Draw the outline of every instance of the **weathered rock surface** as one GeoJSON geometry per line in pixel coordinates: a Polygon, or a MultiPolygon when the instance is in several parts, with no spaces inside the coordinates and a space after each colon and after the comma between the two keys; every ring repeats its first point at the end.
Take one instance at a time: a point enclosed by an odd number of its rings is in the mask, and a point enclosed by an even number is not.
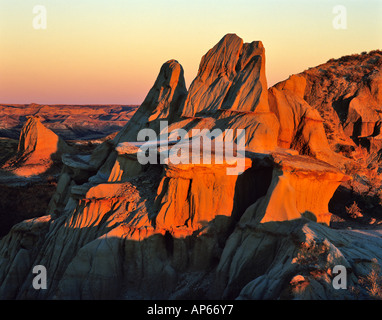
{"type": "MultiPolygon", "coordinates": [[[[337,231],[328,226],[330,219],[329,202],[339,185],[350,178],[340,170],[343,158],[332,150],[333,140],[327,141],[325,118],[309,96],[312,90],[312,79],[304,76],[294,76],[267,91],[264,49],[261,42],[244,43],[237,35],[226,36],[202,58],[198,74],[187,93],[184,85],[183,70],[178,62],[171,60],[164,64],[153,87],[142,105],[131,120],[116,137],[99,145],[92,154],[83,155],[73,154],[62,156],[64,167],[49,209],[49,215],[17,224],[0,242],[0,298],[5,299],[205,299],[209,298],[272,299],[349,298],[368,297],[369,292],[357,281],[372,271],[373,258],[381,259],[381,232],[337,231]],[[179,163],[175,160],[193,157],[192,142],[208,134],[191,129],[220,129],[218,136],[209,137],[211,144],[198,151],[208,151],[208,157],[189,163],[179,163]],[[161,163],[139,163],[144,143],[136,135],[144,128],[152,129],[160,137],[149,142],[161,163]],[[339,263],[349,269],[349,285],[356,291],[335,291],[332,285],[333,267],[339,263]],[[31,285],[34,276],[31,272],[34,265],[43,265],[48,269],[47,290],[34,290],[31,285]],[[220,138],[226,142],[233,142],[234,153],[217,161],[227,150],[217,147],[220,138]],[[240,155],[243,162],[242,174],[226,174],[240,155]],[[245,129],[245,152],[241,149],[238,129],[245,129]],[[166,120],[170,126],[161,128],[159,120],[166,120]],[[183,129],[187,136],[179,139],[179,129],[183,129]],[[170,133],[168,139],[162,139],[165,131],[170,133]]],[[[373,92],[379,92],[379,87],[373,84],[373,92]]]]}
{"type": "Polygon", "coordinates": [[[2,168],[18,176],[23,176],[27,177],[41,174],[47,171],[52,165],[53,167],[55,161],[60,161],[61,154],[73,151],[70,146],[68,146],[65,141],[58,136],[52,131],[46,128],[40,121],[39,116],[34,116],[29,118],[23,127],[20,136],[17,153],[13,158],[9,159],[2,168]]]}
{"type": "Polygon", "coordinates": [[[30,158],[36,159],[37,161],[42,158],[46,158],[51,157],[56,153],[66,153],[69,149],[67,145],[64,140],[63,140],[52,131],[48,129],[42,125],[38,116],[36,117],[30,117],[23,127],[20,137],[19,141],[18,152],[23,156],[30,158]]]}
{"type": "Polygon", "coordinates": [[[330,144],[335,150],[343,146],[353,146],[359,143],[359,139],[363,137],[376,137],[379,133],[379,129],[381,105],[381,77],[382,53],[376,50],[369,53],[365,53],[361,55],[356,55],[346,56],[339,59],[331,59],[326,63],[314,68],[310,68],[296,76],[305,78],[306,82],[306,87],[304,91],[304,98],[311,106],[317,110],[325,121],[325,129],[330,144]]]}
{"type": "Polygon", "coordinates": [[[122,129],[114,139],[115,143],[127,141],[136,141],[139,130],[145,128],[149,128],[159,132],[160,127],[159,122],[161,120],[171,122],[179,112],[178,108],[181,101],[187,93],[187,90],[185,84],[183,68],[176,60],[170,60],[163,65],[157,78],[152,88],[143,102],[127,125],[122,129]]]}
{"type": "Polygon", "coordinates": [[[278,145],[285,148],[291,148],[298,151],[302,154],[311,156],[315,158],[335,165],[339,168],[344,164],[345,160],[341,155],[337,154],[331,149],[327,139],[323,125],[324,121],[316,109],[312,108],[301,96],[302,91],[295,93],[292,84],[290,89],[286,89],[291,81],[287,80],[283,85],[276,86],[285,88],[280,90],[275,87],[269,88],[269,100],[270,108],[278,117],[280,124],[278,139],[278,145]]]}
{"type": "Polygon", "coordinates": [[[145,128],[153,129],[157,135],[162,134],[164,130],[170,133],[180,128],[187,131],[188,137],[192,137],[192,130],[222,130],[231,129],[234,133],[228,136],[224,136],[223,140],[237,142],[237,129],[245,129],[246,137],[245,141],[246,147],[256,150],[274,150],[277,146],[277,135],[279,123],[274,113],[269,111],[267,84],[265,74],[265,51],[261,42],[243,43],[243,40],[234,34],[228,34],[203,57],[199,69],[198,74],[187,92],[184,84],[183,69],[176,61],[172,60],[163,65],[156,82],[143,103],[129,123],[114,139],[115,144],[126,141],[136,141],[138,130],[145,128]],[[168,120],[169,126],[161,129],[157,120],[168,120]]]}
{"type": "Polygon", "coordinates": [[[216,291],[220,292],[221,297],[228,299],[290,299],[323,300],[372,299],[377,298],[364,286],[360,286],[360,280],[365,279],[375,270],[375,261],[381,260],[381,240],[380,233],[338,230],[333,230],[310,221],[302,219],[284,222],[270,222],[262,224],[256,224],[250,216],[244,215],[227,242],[217,269],[216,291]],[[333,286],[333,280],[336,275],[333,270],[336,265],[344,266],[346,270],[346,290],[336,290],[333,286]]]}
{"type": "Polygon", "coordinates": [[[267,167],[273,168],[272,179],[269,187],[265,196],[254,203],[247,209],[257,221],[263,223],[273,221],[284,221],[298,219],[304,216],[308,217],[315,221],[329,225],[331,215],[328,208],[328,204],[338,186],[349,178],[342,173],[337,169],[324,162],[318,161],[305,156],[300,156],[283,153],[273,153],[262,157],[254,155],[254,160],[259,171],[263,170],[267,167]]]}
{"type": "Polygon", "coordinates": [[[267,97],[267,84],[265,74],[265,51],[263,45],[260,41],[255,41],[251,43],[243,43],[243,40],[234,34],[228,34],[204,56],[201,61],[198,74],[190,87],[188,96],[182,108],[182,115],[185,117],[194,117],[199,115],[214,114],[216,111],[225,109],[239,111],[264,112],[269,112],[267,97]]]}

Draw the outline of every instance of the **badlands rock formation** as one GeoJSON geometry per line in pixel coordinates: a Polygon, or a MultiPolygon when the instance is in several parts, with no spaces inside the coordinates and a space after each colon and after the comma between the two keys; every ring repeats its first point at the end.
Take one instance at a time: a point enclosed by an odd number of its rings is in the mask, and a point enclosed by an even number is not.
{"type": "Polygon", "coordinates": [[[4,299],[156,299],[234,299],[291,298],[310,299],[369,297],[367,290],[359,285],[358,280],[370,273],[374,258],[381,259],[380,236],[351,231],[339,231],[330,228],[329,202],[338,187],[351,179],[341,169],[351,159],[336,153],[326,136],[325,119],[307,97],[311,88],[311,81],[301,76],[296,76],[268,90],[265,75],[265,52],[261,41],[246,43],[235,34],[228,34],[202,58],[197,76],[187,92],[184,83],[183,70],[178,62],[171,60],[164,64],[153,87],[132,119],[114,139],[106,141],[88,155],[66,154],[62,157],[64,167],[46,216],[20,222],[0,241],[0,297],[4,299]],[[141,163],[142,149],[146,144],[136,135],[144,128],[151,129],[159,139],[151,139],[151,148],[158,153],[153,163],[141,163]],[[337,291],[332,287],[333,269],[338,263],[349,269],[348,285],[354,287],[353,291],[337,291]],[[36,264],[47,268],[47,290],[35,290],[31,285],[35,276],[31,271],[36,264]],[[194,155],[192,145],[198,139],[209,141],[202,149],[209,156],[193,158],[193,163],[179,163],[170,154],[180,155],[180,159],[188,159],[194,155]],[[227,174],[237,163],[243,159],[241,174],[227,174]],[[220,134],[210,135],[192,129],[220,130],[220,134]],[[244,151],[239,129],[245,129],[244,151]],[[229,143],[234,147],[232,154],[227,154],[229,143]],[[227,143],[223,148],[218,148],[220,139],[227,143]],[[161,125],[160,120],[166,121],[169,127],[161,125]]]}
{"type": "Polygon", "coordinates": [[[124,140],[125,141],[136,141],[139,130],[146,128],[151,128],[157,131],[160,129],[159,122],[160,120],[172,121],[174,116],[178,113],[179,104],[181,100],[187,93],[184,77],[184,72],[182,67],[176,60],[170,60],[163,65],[154,85],[151,89],[146,98],[127,125],[120,131],[115,139],[116,142],[124,140]]]}
{"type": "MultiPolygon", "coordinates": [[[[345,208],[351,206],[355,200],[358,206],[364,213],[371,214],[376,220],[381,212],[380,203],[380,193],[381,181],[380,177],[381,141],[380,137],[381,109],[381,83],[382,51],[375,50],[368,53],[364,52],[362,54],[345,56],[338,59],[332,59],[323,64],[293,76],[270,89],[271,92],[275,88],[284,92],[288,91],[297,92],[319,115],[323,121],[323,127],[327,139],[317,138],[322,143],[314,143],[313,154],[320,159],[342,168],[344,172],[352,176],[352,180],[342,184],[334,197],[332,202],[337,211],[345,213],[345,208]],[[331,150],[336,153],[329,152],[325,140],[327,140],[331,150]]],[[[309,126],[303,126],[305,133],[313,128],[317,132],[322,130],[311,122],[309,126]]],[[[299,138],[298,143],[293,142],[291,147],[299,149],[300,145],[304,146],[299,138]]]]}
{"type": "Polygon", "coordinates": [[[303,77],[295,76],[269,89],[269,104],[271,109],[278,117],[280,124],[280,128],[278,138],[278,145],[287,148],[292,148],[302,153],[335,165],[339,167],[346,160],[339,155],[332,151],[327,140],[324,127],[323,125],[324,121],[317,110],[311,107],[303,98],[306,82],[303,77]]]}
{"type": "Polygon", "coordinates": [[[21,131],[18,145],[17,154],[4,165],[3,169],[15,175],[27,177],[39,175],[47,171],[53,166],[55,161],[61,161],[61,155],[72,151],[65,141],[58,136],[52,131],[48,129],[40,122],[40,118],[37,116],[33,116],[28,118],[21,131]]]}
{"type": "Polygon", "coordinates": [[[74,148],[68,146],[64,140],[43,125],[38,116],[31,116],[26,121],[23,127],[18,141],[6,138],[2,139],[1,152],[4,160],[0,162],[0,238],[8,233],[13,225],[26,219],[44,215],[51,198],[55,193],[57,178],[60,174],[62,166],[61,156],[65,153],[74,151],[74,148]]]}
{"type": "Polygon", "coordinates": [[[219,110],[229,110],[255,112],[259,113],[264,112],[269,112],[268,101],[266,76],[265,75],[265,51],[263,45],[260,41],[255,41],[251,43],[243,43],[242,39],[233,34],[228,34],[202,58],[197,76],[191,85],[187,98],[182,106],[182,116],[187,117],[194,117],[200,114],[213,114],[219,110]]]}

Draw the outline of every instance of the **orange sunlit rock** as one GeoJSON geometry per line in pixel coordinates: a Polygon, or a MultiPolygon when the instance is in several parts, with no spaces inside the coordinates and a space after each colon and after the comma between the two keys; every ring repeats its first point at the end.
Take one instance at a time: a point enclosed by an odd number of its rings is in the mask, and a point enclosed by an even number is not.
{"type": "Polygon", "coordinates": [[[153,86],[147,95],[144,101],[127,124],[118,134],[114,139],[115,144],[122,142],[129,141],[136,141],[139,130],[146,128],[151,128],[158,132],[159,130],[159,121],[162,120],[172,121],[179,111],[178,106],[182,99],[187,94],[187,90],[185,84],[183,68],[176,60],[170,60],[162,65],[158,76],[153,86]]]}
{"type": "Polygon", "coordinates": [[[60,161],[61,155],[65,152],[70,152],[71,148],[58,136],[52,131],[48,129],[40,122],[40,118],[37,116],[33,116],[28,118],[22,129],[19,140],[17,153],[3,168],[12,172],[13,174],[27,177],[44,173],[53,165],[54,161],[60,161]]]}
{"type": "MultiPolygon", "coordinates": [[[[260,41],[246,43],[234,34],[227,34],[202,57],[197,75],[187,92],[182,67],[175,59],[164,63],[152,88],[132,118],[115,136],[105,140],[90,153],[67,154],[60,146],[60,139],[42,126],[38,119],[30,118],[20,139],[19,152],[26,161],[38,162],[62,151],[63,166],[56,190],[48,209],[49,216],[19,223],[0,241],[0,299],[195,299],[282,299],[339,298],[330,281],[332,265],[345,265],[349,273],[349,285],[357,287],[357,275],[368,273],[372,257],[382,260],[380,237],[355,230],[336,230],[330,226],[337,203],[330,205],[333,198],[360,196],[350,179],[362,179],[363,188],[369,182],[368,209],[380,208],[374,201],[378,184],[378,170],[361,177],[378,159],[378,152],[372,158],[362,157],[365,151],[358,151],[358,159],[352,153],[362,138],[375,144],[370,150],[379,150],[377,141],[380,134],[379,109],[382,93],[379,72],[372,72],[369,60],[377,61],[380,54],[370,55],[365,61],[351,60],[333,61],[289,78],[268,89],[265,74],[265,49],[260,41]],[[145,141],[137,137],[141,129],[152,129],[149,143],[155,152],[155,163],[141,163],[138,157],[145,141]],[[35,290],[30,285],[34,276],[30,271],[33,265],[44,265],[48,271],[48,290],[35,290]],[[365,82],[346,80],[360,71],[365,82]],[[242,167],[238,174],[228,174],[241,160],[242,167]],[[245,129],[245,142],[240,144],[239,129],[245,129]],[[200,141],[200,147],[193,149],[195,141],[200,141]],[[178,137],[181,128],[187,137],[178,137]],[[166,121],[167,127],[162,127],[160,121],[166,121]],[[207,135],[215,130],[215,137],[207,135]]],[[[349,291],[340,293],[351,299],[349,291]]]]}
{"type": "Polygon", "coordinates": [[[280,123],[280,127],[278,139],[279,146],[286,148],[291,148],[297,150],[302,154],[309,155],[320,160],[333,164],[340,167],[344,163],[345,159],[331,150],[325,132],[323,124],[324,121],[317,111],[313,108],[302,98],[288,89],[277,90],[277,86],[269,89],[269,101],[271,110],[277,115],[280,123]]]}
{"type": "Polygon", "coordinates": [[[267,164],[263,159],[258,165],[270,165],[274,167],[273,171],[272,180],[266,195],[248,208],[244,216],[248,215],[262,223],[273,221],[283,221],[297,219],[303,216],[314,220],[320,223],[324,223],[329,225],[331,214],[329,213],[328,204],[338,186],[349,178],[336,168],[323,162],[304,156],[291,155],[286,153],[273,153],[265,158],[269,159],[267,164]]]}
{"type": "Polygon", "coordinates": [[[199,68],[198,74],[190,86],[189,93],[182,108],[182,116],[189,117],[193,117],[199,114],[214,114],[216,111],[224,109],[242,111],[269,112],[267,97],[267,86],[265,74],[265,51],[261,41],[255,41],[251,43],[243,43],[243,40],[235,34],[228,34],[221,39],[202,59],[199,68]]]}

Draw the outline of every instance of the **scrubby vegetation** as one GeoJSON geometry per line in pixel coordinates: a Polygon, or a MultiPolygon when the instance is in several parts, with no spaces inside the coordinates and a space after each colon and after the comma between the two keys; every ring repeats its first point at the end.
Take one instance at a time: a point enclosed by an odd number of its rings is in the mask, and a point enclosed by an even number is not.
{"type": "Polygon", "coordinates": [[[346,211],[349,216],[354,219],[360,218],[363,217],[362,213],[356,202],[354,201],[352,205],[348,207],[346,207],[346,211]]]}
{"type": "Polygon", "coordinates": [[[372,268],[370,272],[370,273],[365,276],[359,278],[359,282],[361,286],[365,289],[368,295],[373,299],[382,300],[382,280],[381,269],[376,259],[375,258],[372,262],[372,268]]]}

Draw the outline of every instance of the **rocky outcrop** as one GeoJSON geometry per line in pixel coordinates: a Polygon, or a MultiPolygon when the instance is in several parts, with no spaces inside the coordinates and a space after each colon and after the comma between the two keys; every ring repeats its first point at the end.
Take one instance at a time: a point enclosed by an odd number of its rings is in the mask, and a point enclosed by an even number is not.
{"type": "Polygon", "coordinates": [[[274,85],[273,88],[275,88],[281,91],[282,90],[287,90],[302,99],[304,99],[306,86],[307,85],[306,80],[303,76],[299,75],[291,75],[288,79],[280,82],[274,85]]]}
{"type": "Polygon", "coordinates": [[[159,133],[160,127],[159,122],[160,120],[172,122],[177,114],[179,113],[179,105],[187,92],[185,84],[183,68],[176,60],[170,60],[163,65],[153,86],[143,102],[127,125],[122,129],[114,139],[115,143],[127,141],[136,141],[139,130],[146,128],[150,128],[159,133]]]}
{"type": "Polygon", "coordinates": [[[52,131],[48,129],[42,125],[38,116],[28,118],[23,128],[20,136],[18,148],[18,152],[21,156],[26,157],[30,159],[36,159],[38,162],[40,158],[45,158],[54,157],[57,152],[59,158],[60,154],[68,152],[68,147],[66,143],[52,131]]]}
{"type": "Polygon", "coordinates": [[[381,119],[380,114],[382,111],[382,96],[379,89],[382,77],[380,74],[375,74],[369,78],[370,83],[370,87],[366,86],[362,86],[350,101],[348,107],[347,116],[343,124],[345,133],[349,136],[355,139],[359,139],[367,137],[374,137],[380,134],[381,119]]]}
{"type": "Polygon", "coordinates": [[[65,154],[62,158],[64,167],[47,216],[17,224],[0,242],[0,297],[8,299],[190,299],[225,298],[260,299],[338,297],[331,284],[333,264],[341,264],[352,269],[349,284],[356,286],[358,278],[370,271],[370,257],[376,254],[376,245],[367,248],[372,236],[362,237],[354,232],[338,232],[328,227],[330,219],[329,202],[338,186],[349,178],[339,168],[341,158],[333,152],[326,138],[323,118],[307,98],[312,85],[308,78],[295,76],[267,91],[264,66],[264,49],[261,42],[244,43],[238,36],[230,34],[226,36],[202,58],[199,71],[188,92],[185,90],[182,66],[172,59],[164,64],[152,89],[130,122],[115,137],[98,146],[92,154],[65,154]],[[149,144],[155,153],[154,164],[137,161],[146,154],[145,141],[139,141],[137,134],[143,128],[152,129],[156,136],[149,144]],[[31,285],[34,275],[29,271],[36,265],[44,265],[48,271],[48,290],[35,290],[31,285]],[[210,142],[199,147],[200,154],[194,154],[193,145],[200,138],[210,142]],[[232,143],[232,153],[227,156],[228,144],[218,148],[219,140],[232,143]],[[246,129],[244,147],[241,143],[239,129],[246,129]],[[241,160],[243,166],[233,174],[228,174],[241,160]],[[215,137],[196,129],[213,131],[217,128],[215,137]],[[364,242],[351,249],[361,237],[364,242]],[[160,120],[165,120],[169,126],[160,126],[160,120]],[[180,128],[187,136],[179,137],[180,128]]]}
{"type": "MultiPolygon", "coordinates": [[[[172,296],[192,296],[192,290],[185,288],[180,292],[176,289],[184,276],[195,271],[207,277],[206,271],[215,266],[225,246],[225,240],[236,220],[256,210],[256,220],[281,221],[301,218],[302,214],[322,222],[327,222],[327,203],[332,193],[343,177],[341,173],[323,163],[296,161],[296,154],[265,156],[261,154],[251,154],[246,157],[246,168],[243,175],[227,175],[225,170],[228,164],[216,165],[195,165],[191,166],[170,164],[156,167],[150,166],[135,176],[123,176],[117,181],[106,182],[89,188],[83,196],[79,196],[72,191],[71,200],[60,215],[43,219],[50,226],[46,233],[36,235],[37,239],[44,238],[41,251],[23,250],[25,270],[37,264],[43,265],[49,270],[57,270],[48,276],[49,290],[37,292],[28,286],[16,292],[5,281],[2,288],[5,298],[50,298],[101,299],[123,295],[132,297],[168,298],[172,296]],[[313,184],[319,174],[323,175],[322,181],[327,187],[320,190],[321,197],[316,197],[320,183],[313,184]],[[310,185],[311,192],[302,192],[303,182],[310,185]],[[322,173],[314,172],[321,166],[322,173]]],[[[21,240],[18,226],[2,242],[18,244],[21,240]]],[[[13,247],[14,252],[4,252],[4,259],[13,260],[19,251],[13,247]]],[[[25,284],[33,280],[33,275],[26,275],[25,284]]],[[[27,230],[21,237],[32,237],[27,230]]]]}
{"type": "Polygon", "coordinates": [[[201,61],[198,74],[190,87],[188,96],[182,107],[182,115],[185,117],[194,117],[200,115],[213,114],[219,110],[223,110],[259,112],[269,112],[267,97],[267,84],[265,74],[265,53],[263,45],[259,40],[251,43],[243,43],[243,40],[234,34],[228,34],[204,56],[201,61]]]}
{"type": "MultiPolygon", "coordinates": [[[[143,103],[127,126],[120,132],[114,140],[115,144],[126,141],[136,141],[138,131],[146,127],[154,130],[158,136],[165,130],[170,133],[179,129],[186,130],[189,138],[193,135],[192,130],[221,130],[232,129],[234,132],[232,136],[224,136],[223,140],[237,142],[237,129],[245,129],[246,137],[245,141],[246,147],[256,150],[274,150],[277,146],[277,134],[279,123],[274,113],[269,111],[267,84],[265,74],[265,51],[261,42],[244,43],[242,39],[234,34],[227,34],[202,58],[197,76],[192,83],[188,92],[185,88],[182,68],[176,61],[172,60],[163,65],[156,82],[143,103]],[[169,126],[165,128],[160,128],[159,120],[168,121],[169,126]]],[[[170,135],[170,140],[175,139],[170,135]]]]}
{"type": "Polygon", "coordinates": [[[333,230],[305,219],[282,222],[270,222],[262,224],[257,224],[248,216],[244,215],[227,242],[217,269],[216,286],[214,290],[220,293],[219,296],[228,299],[236,298],[242,300],[276,300],[281,299],[310,300],[347,300],[370,299],[376,298],[367,286],[360,285],[369,275],[376,271],[376,261],[382,257],[379,248],[382,240],[371,233],[345,230],[333,230]],[[335,266],[343,266],[346,271],[346,290],[336,289],[333,285],[336,274],[335,266]]]}
{"type": "Polygon", "coordinates": [[[331,215],[328,208],[328,204],[338,186],[349,178],[334,167],[324,162],[318,161],[308,157],[287,153],[273,153],[261,157],[253,155],[257,170],[266,170],[267,167],[273,168],[272,179],[269,187],[265,196],[252,204],[247,210],[252,212],[250,214],[255,221],[263,223],[273,221],[284,221],[298,219],[305,216],[315,221],[329,225],[331,215]]]}
{"type": "Polygon", "coordinates": [[[311,107],[301,96],[303,94],[304,80],[295,80],[301,78],[296,76],[269,89],[269,100],[270,110],[276,114],[280,123],[280,127],[278,135],[278,145],[285,148],[291,148],[298,151],[302,154],[311,156],[315,158],[335,165],[341,168],[345,162],[344,158],[332,150],[327,140],[324,127],[324,121],[317,110],[311,107]],[[302,89],[296,85],[298,81],[302,82],[302,89]]]}
{"type": "Polygon", "coordinates": [[[52,131],[48,129],[40,122],[40,118],[37,116],[33,116],[28,118],[27,122],[25,123],[21,132],[18,147],[17,154],[6,163],[3,167],[3,169],[11,172],[16,175],[28,177],[41,174],[47,171],[56,162],[60,160],[62,154],[72,151],[71,147],[68,146],[65,141],[58,136],[52,131]]]}
{"type": "Polygon", "coordinates": [[[360,55],[345,56],[338,59],[331,59],[326,63],[314,68],[311,68],[297,75],[299,77],[303,77],[306,81],[306,86],[304,95],[304,99],[314,108],[318,111],[325,122],[325,129],[329,142],[333,150],[337,150],[347,146],[352,146],[359,145],[362,139],[379,136],[381,97],[380,93],[381,79],[380,69],[382,62],[382,55],[380,51],[376,50],[360,55]]]}

